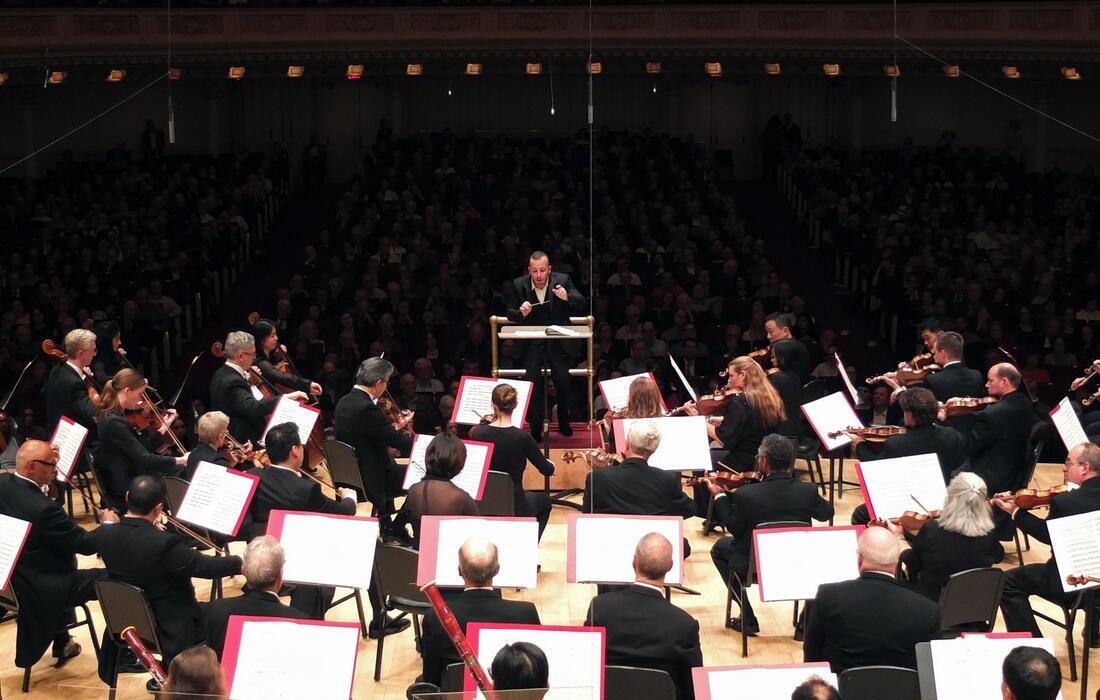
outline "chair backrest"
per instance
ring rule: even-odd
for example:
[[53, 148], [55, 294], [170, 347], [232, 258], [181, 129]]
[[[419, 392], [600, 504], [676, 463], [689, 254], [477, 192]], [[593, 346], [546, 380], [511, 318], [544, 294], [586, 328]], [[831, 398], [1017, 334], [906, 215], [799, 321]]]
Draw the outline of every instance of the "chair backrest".
[[0, 590], [0, 608], [14, 614], [18, 614], [19, 608], [18, 599], [10, 582], [7, 586]]
[[139, 636], [155, 654], [162, 652], [156, 632], [155, 619], [142, 590], [132, 585], [108, 579], [103, 579], [95, 583], [99, 601], [106, 626], [106, 632], [116, 639], [120, 639], [121, 632], [131, 626], [135, 627]]
[[939, 608], [940, 606], [939, 624], [941, 630], [983, 623], [986, 631], [992, 631], [998, 612], [1004, 581], [1004, 570], [990, 567], [971, 569], [953, 574], [948, 580], [940, 595]]
[[441, 679], [441, 690], [445, 693], [457, 693], [463, 691], [463, 682], [465, 663], [453, 663], [444, 668]]
[[889, 666], [868, 666], [849, 669], [841, 673], [838, 678], [839, 694], [845, 700], [921, 700], [918, 673], [912, 669]]
[[374, 571], [378, 594], [383, 601], [390, 596], [427, 604], [427, 598], [416, 584], [419, 553], [415, 549], [396, 545], [380, 543], [377, 547]]
[[1025, 453], [1026, 467], [1022, 479], [1016, 488], [1026, 488], [1032, 482], [1039, 458], [1044, 448], [1045, 442], [1050, 432], [1050, 424], [1046, 421], [1038, 421], [1031, 427]]
[[482, 499], [477, 502], [482, 516], [514, 516], [515, 510], [514, 491], [515, 487], [511, 476], [506, 473], [490, 470], [488, 473]]
[[[753, 532], [758, 530], [801, 527], [809, 527], [813, 524], [808, 521], [769, 521], [758, 524], [753, 530]], [[748, 570], [744, 585], [749, 587], [755, 580], [755, 570], [756, 570], [754, 545], [755, 538], [750, 535], [748, 557]]]
[[366, 493], [362, 478], [356, 453], [354, 447], [338, 440], [330, 439], [324, 441], [323, 447], [328, 468], [334, 484], [354, 488], [362, 494]]
[[839, 378], [827, 377], [812, 379], [803, 386], [803, 393], [802, 402], [807, 403], [824, 397], [842, 388], [841, 382]]
[[190, 483], [178, 477], [168, 477], [164, 479], [166, 506], [170, 514], [176, 514], [183, 501]]
[[654, 669], [607, 665], [605, 669], [605, 696], [609, 698], [629, 698], [633, 700], [676, 700], [676, 689], [672, 679], [666, 671]]

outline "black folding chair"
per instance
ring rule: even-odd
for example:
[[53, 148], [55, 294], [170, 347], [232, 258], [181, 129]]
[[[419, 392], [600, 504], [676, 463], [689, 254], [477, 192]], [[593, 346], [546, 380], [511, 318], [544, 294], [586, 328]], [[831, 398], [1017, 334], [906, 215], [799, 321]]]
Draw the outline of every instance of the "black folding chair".
[[[155, 619], [142, 590], [129, 584], [108, 579], [96, 582], [97, 593], [105, 623], [105, 635], [109, 635], [120, 648], [125, 648], [126, 644], [121, 637], [122, 632], [129, 627], [134, 627], [139, 637], [153, 653], [164, 656], [157, 636]], [[116, 655], [110, 674], [110, 689], [109, 700], [114, 700], [119, 672], [118, 665], [119, 655]]]
[[911, 669], [891, 666], [868, 666], [849, 669], [841, 673], [838, 678], [838, 689], [840, 696], [846, 700], [921, 700], [918, 672]]
[[[10, 584], [6, 587], [0, 590], [0, 609], [15, 615], [17, 627], [24, 623], [19, 614], [19, 602], [14, 590]], [[87, 605], [81, 603], [78, 608], [83, 611], [84, 619], [80, 621], [75, 621], [67, 624], [65, 629], [70, 630], [87, 625], [95, 653], [98, 659], [100, 649], [99, 640]], [[22, 692], [27, 693], [29, 689], [32, 666], [24, 669], [22, 684]], [[28, 620], [26, 624], [36, 624], [36, 620]]]
[[633, 700], [676, 700], [677, 696], [675, 685], [672, 679], [666, 671], [653, 669], [610, 665], [605, 667], [605, 695], [609, 698], [629, 698]]
[[[1042, 619], [1064, 630], [1070, 670], [1070, 682], [1077, 682], [1078, 678], [1076, 663], [1076, 648], [1073, 636], [1074, 627], [1078, 613], [1084, 611], [1085, 604], [1091, 604], [1092, 597], [1088, 595], [1089, 589], [1079, 591], [1069, 605], [1043, 597], [1059, 608], [1062, 614], [1063, 619], [1059, 621], [1037, 610], [1033, 612], [1036, 617]], [[1089, 615], [1085, 614], [1085, 625], [1090, 624]], [[1083, 647], [1083, 653], [1087, 659], [1088, 647]]]
[[[423, 592], [416, 585], [419, 552], [410, 548], [381, 543], [377, 546], [374, 570], [375, 587], [382, 611], [400, 611], [399, 619], [407, 615], [411, 616], [417, 650], [420, 646], [421, 636], [419, 617], [426, 614], [431, 610], [431, 606]], [[375, 681], [380, 680], [385, 636], [380, 629], [376, 648]]]
[[514, 516], [514, 492], [515, 486], [511, 476], [503, 472], [495, 471], [488, 471], [482, 499], [477, 502], [482, 516]]
[[440, 687], [442, 692], [447, 693], [457, 693], [463, 691], [463, 683], [465, 663], [454, 663], [446, 666], [442, 674]]
[[[1028, 488], [1033, 479], [1039, 459], [1051, 430], [1049, 421], [1038, 421], [1031, 428], [1026, 449], [1026, 467], [1021, 481], [1017, 483], [1016, 490]], [[1030, 551], [1030, 542], [1027, 533], [1023, 532], [1024, 542], [1023, 548], [1021, 548], [1020, 529], [1013, 527], [1013, 536], [1018, 563], [1022, 565], [1022, 550]]]
[[941, 636], [945, 638], [953, 637], [965, 632], [992, 632], [997, 618], [1004, 582], [1004, 570], [989, 567], [969, 569], [952, 575], [941, 592], [939, 602], [939, 628]]
[[356, 453], [354, 447], [338, 440], [330, 439], [324, 441], [323, 447], [328, 468], [334, 485], [339, 486], [344, 486], [356, 489], [362, 499], [366, 496], [366, 490], [362, 478]]

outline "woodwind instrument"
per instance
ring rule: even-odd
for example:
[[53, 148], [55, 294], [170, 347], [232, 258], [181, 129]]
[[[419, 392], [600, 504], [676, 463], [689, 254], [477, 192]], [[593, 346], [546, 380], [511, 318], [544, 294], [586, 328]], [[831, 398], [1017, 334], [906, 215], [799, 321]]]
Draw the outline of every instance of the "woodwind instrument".
[[123, 629], [120, 635], [122, 639], [133, 652], [144, 668], [148, 671], [159, 686], [163, 688], [167, 681], [167, 674], [140, 637], [135, 626], [131, 625]]
[[426, 584], [421, 588], [438, 617], [442, 626], [459, 655], [470, 671], [478, 687], [484, 694], [487, 700], [500, 700], [494, 689], [490, 678], [478, 660], [456, 619], [433, 581]]

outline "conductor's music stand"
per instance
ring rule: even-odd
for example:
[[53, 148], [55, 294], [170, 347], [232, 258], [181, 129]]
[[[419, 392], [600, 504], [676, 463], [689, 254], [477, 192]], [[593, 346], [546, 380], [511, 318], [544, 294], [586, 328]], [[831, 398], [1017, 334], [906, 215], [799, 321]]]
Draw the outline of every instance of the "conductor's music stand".
[[[526, 369], [499, 368], [499, 341], [510, 340], [515, 342], [536, 341], [586, 340], [587, 348], [587, 368], [569, 368], [569, 376], [582, 376], [587, 378], [587, 390], [588, 408], [590, 412], [594, 397], [594, 316], [569, 317], [570, 326], [561, 326], [574, 334], [547, 334], [548, 325], [529, 325], [515, 324], [505, 316], [490, 316], [492, 373], [493, 378], [523, 378], [526, 374]], [[543, 363], [541, 368], [543, 411], [543, 450], [548, 459], [550, 452], [550, 422], [547, 380], [550, 373], [549, 362], [549, 351], [543, 354]], [[577, 504], [563, 499], [568, 496], [582, 493], [582, 489], [574, 488], [562, 489], [552, 492], [550, 486], [550, 476], [544, 478], [544, 488], [552, 503], [580, 509]]]

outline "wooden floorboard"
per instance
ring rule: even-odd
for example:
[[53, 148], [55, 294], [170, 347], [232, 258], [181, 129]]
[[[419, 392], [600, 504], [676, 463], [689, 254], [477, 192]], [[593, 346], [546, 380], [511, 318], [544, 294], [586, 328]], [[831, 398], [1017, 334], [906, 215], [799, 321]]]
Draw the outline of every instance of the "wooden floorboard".
[[[741, 659], [739, 637], [723, 627], [724, 589], [708, 555], [716, 536], [703, 537], [698, 519], [691, 519], [684, 527], [693, 548], [685, 569], [687, 585], [702, 592], [701, 597], [675, 593], [672, 600], [700, 621], [704, 661], [709, 665], [772, 664], [801, 662], [801, 644], [792, 640], [791, 603], [761, 603], [752, 599], [761, 624], [761, 636], [750, 640], [750, 657]], [[556, 506], [540, 548], [541, 572], [537, 589], [522, 592], [506, 591], [505, 597], [534, 601], [545, 624], [581, 624], [595, 587], [587, 584], [565, 584], [565, 522], [569, 509]], [[376, 646], [373, 640], [361, 641], [354, 697], [381, 700], [404, 700], [406, 687], [415, 679], [421, 668], [411, 629], [386, 641], [381, 682], [372, 681]], [[107, 697], [105, 686], [99, 682], [87, 630], [76, 630], [76, 638], [84, 645], [84, 654], [61, 669], [53, 669], [47, 657], [34, 668], [29, 698], [63, 698], [67, 700]], [[7, 659], [0, 672], [0, 687], [7, 698], [20, 698], [21, 670], [14, 668], [15, 622], [0, 624], [0, 658]], [[144, 686], [147, 675], [123, 677], [118, 699], [149, 698]], [[837, 503], [837, 524], [846, 524], [853, 508], [862, 502], [858, 491], [849, 489]], [[1059, 630], [1042, 622], [1040, 627], [1055, 640], [1058, 657], [1068, 678], [1065, 642]], [[1040, 465], [1036, 480], [1042, 485], [1061, 482], [1061, 465]], [[1026, 563], [1045, 561], [1049, 556], [1047, 546], [1033, 542], [1032, 551], [1024, 553]], [[349, 602], [330, 612], [329, 619], [355, 620], [355, 603]], [[1079, 686], [1066, 679], [1062, 688], [1066, 700], [1078, 697]], [[235, 595], [244, 579], [226, 582], [227, 595]], [[90, 604], [98, 631], [103, 627], [97, 603]], [[195, 581], [201, 600], [208, 594], [209, 582]], [[81, 557], [81, 567], [97, 566], [96, 557]], [[1002, 567], [1016, 567], [1014, 550]], [[1100, 668], [1094, 660], [1090, 670], [1094, 679]], [[238, 553], [244, 545], [234, 542], [232, 549]], [[1079, 622], [1076, 639], [1080, 653]], [[1057, 610], [1040, 602], [1050, 613]]]

